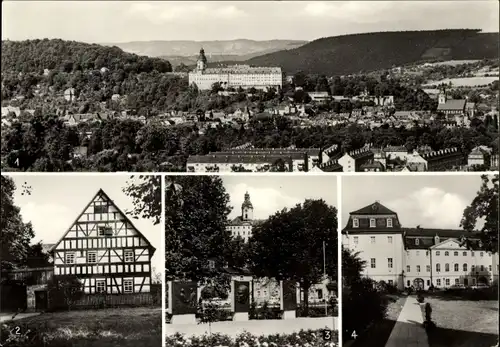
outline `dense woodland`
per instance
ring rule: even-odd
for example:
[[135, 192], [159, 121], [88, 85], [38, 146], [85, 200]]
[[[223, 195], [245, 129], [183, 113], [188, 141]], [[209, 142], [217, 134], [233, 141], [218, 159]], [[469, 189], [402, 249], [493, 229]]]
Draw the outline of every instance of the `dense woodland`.
[[[203, 135], [199, 135], [196, 126], [168, 127], [153, 123], [145, 125], [139, 122], [130, 120], [111, 120], [100, 123], [80, 125], [76, 127], [66, 127], [60, 119], [34, 116], [27, 124], [16, 124], [2, 134], [2, 146], [3, 170], [54, 171], [152, 171], [160, 169], [167, 171], [184, 171], [187, 156], [221, 150], [247, 142], [251, 142], [257, 147], [274, 148], [294, 145], [298, 147], [317, 147], [324, 148], [336, 143], [341, 145], [342, 151], [360, 148], [366, 143], [371, 143], [375, 146], [404, 145], [410, 150], [420, 145], [428, 145], [437, 150], [450, 147], [457, 147], [464, 150], [469, 150], [478, 145], [492, 146], [498, 151], [498, 133], [493, 122], [486, 124], [479, 122], [470, 128], [447, 129], [437, 123], [433, 126], [409, 130], [383, 126], [373, 130], [355, 125], [330, 127], [314, 127], [303, 129], [294, 126], [293, 122], [285, 117], [271, 118], [261, 118], [251, 122], [249, 129], [228, 127], [210, 129]], [[73, 148], [77, 146], [88, 146], [88, 157], [72, 158]], [[88, 139], [85, 133], [92, 128], [92, 135]]]
[[472, 29], [457, 29], [454, 30], [386, 32], [359, 34], [322, 38], [295, 49], [276, 52], [251, 59], [246, 63], [258, 66], [280, 66], [288, 73], [303, 71], [307, 73], [320, 73], [330, 75], [342, 75], [386, 69], [420, 61], [453, 60], [484, 59], [498, 59], [498, 33], [482, 33], [478, 30]]

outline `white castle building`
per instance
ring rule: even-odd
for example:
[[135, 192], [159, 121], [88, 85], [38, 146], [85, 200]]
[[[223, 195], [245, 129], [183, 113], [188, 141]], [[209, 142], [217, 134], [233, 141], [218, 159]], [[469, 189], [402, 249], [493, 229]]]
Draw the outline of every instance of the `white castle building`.
[[204, 50], [201, 48], [196, 69], [189, 73], [189, 84], [195, 84], [201, 90], [210, 90], [214, 83], [219, 83], [223, 89], [232, 88], [239, 88], [248, 89], [253, 87], [257, 89], [280, 88], [283, 86], [283, 74], [280, 67], [252, 67], [248, 65], [237, 65], [228, 67], [216, 68], [207, 68], [207, 59]]
[[[455, 286], [474, 286], [480, 284], [491, 284], [494, 280], [498, 280], [498, 253], [493, 254], [483, 250], [477, 234], [469, 233], [462, 230], [428, 229], [418, 227], [410, 229], [401, 227], [397, 213], [376, 202], [371, 205], [350, 213], [348, 222], [342, 233], [342, 243], [344, 247], [354, 252], [359, 252], [359, 257], [366, 262], [363, 275], [378, 281], [382, 281], [396, 286], [400, 289], [412, 286], [416, 288], [428, 289], [432, 285], [439, 288], [445, 288]], [[460, 240], [465, 237], [471, 239], [473, 246], [469, 249], [462, 245]]]

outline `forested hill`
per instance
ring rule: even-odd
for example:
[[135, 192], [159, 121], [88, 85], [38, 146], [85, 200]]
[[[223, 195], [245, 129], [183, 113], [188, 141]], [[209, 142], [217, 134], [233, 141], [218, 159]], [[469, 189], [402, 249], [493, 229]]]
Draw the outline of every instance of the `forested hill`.
[[159, 72], [168, 72], [172, 71], [171, 65], [167, 60], [126, 53], [117, 47], [107, 47], [99, 45], [72, 41], [66, 41], [58, 39], [45, 39], [41, 40], [11, 41], [2, 41], [1, 55], [1, 64], [2, 74], [6, 72], [41, 73], [46, 69], [59, 71], [67, 73], [88, 70], [97, 70], [104, 68], [114, 71], [122, 70], [126, 73], [133, 72], [137, 73], [158, 71]]
[[246, 63], [257, 66], [281, 66], [287, 73], [294, 73], [298, 71], [309, 73], [332, 75], [340, 75], [379, 70], [421, 61], [485, 59], [497, 59], [499, 50], [498, 33], [483, 33], [477, 29], [458, 29], [454, 30], [418, 31], [369, 33], [322, 38], [311, 42], [295, 49], [282, 51], [261, 56], [250, 59]]

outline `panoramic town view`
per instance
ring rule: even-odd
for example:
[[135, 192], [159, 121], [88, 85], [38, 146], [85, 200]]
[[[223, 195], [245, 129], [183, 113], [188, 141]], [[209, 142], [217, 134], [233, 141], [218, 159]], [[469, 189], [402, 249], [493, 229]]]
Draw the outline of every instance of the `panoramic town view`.
[[2, 2], [1, 93], [0, 347], [499, 347], [498, 236], [499, 218], [500, 2], [492, 0], [472, 1], [104, 1], [8, 0]]

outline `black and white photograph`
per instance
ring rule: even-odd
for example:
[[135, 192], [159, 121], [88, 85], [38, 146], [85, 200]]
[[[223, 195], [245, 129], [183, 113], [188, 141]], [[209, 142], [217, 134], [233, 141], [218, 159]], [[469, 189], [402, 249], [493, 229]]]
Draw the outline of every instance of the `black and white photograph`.
[[18, 175], [10, 176], [1, 174], [1, 278], [0, 285], [1, 305], [0, 316], [1, 324], [1, 346], [43, 347], [84, 346], [129, 346], [162, 347], [162, 280], [164, 273], [161, 225], [159, 216], [161, 201], [161, 176], [132, 177], [128, 175]]
[[337, 178], [333, 176], [312, 177], [236, 175], [226, 176], [173, 176], [165, 176], [165, 238], [166, 346], [274, 346], [338, 346], [338, 262], [339, 258], [337, 202]]
[[498, 245], [499, 181], [498, 175], [466, 175], [406, 176], [379, 176], [370, 178], [349, 176], [342, 177], [342, 308], [343, 346], [364, 347], [393, 347], [406, 346], [439, 347], [489, 347], [498, 345], [498, 286], [499, 260]]
[[498, 171], [499, 2], [491, 1], [46, 1], [6, 1], [2, 2], [1, 96], [2, 102], [1, 171], [182, 172], [349, 172]]

